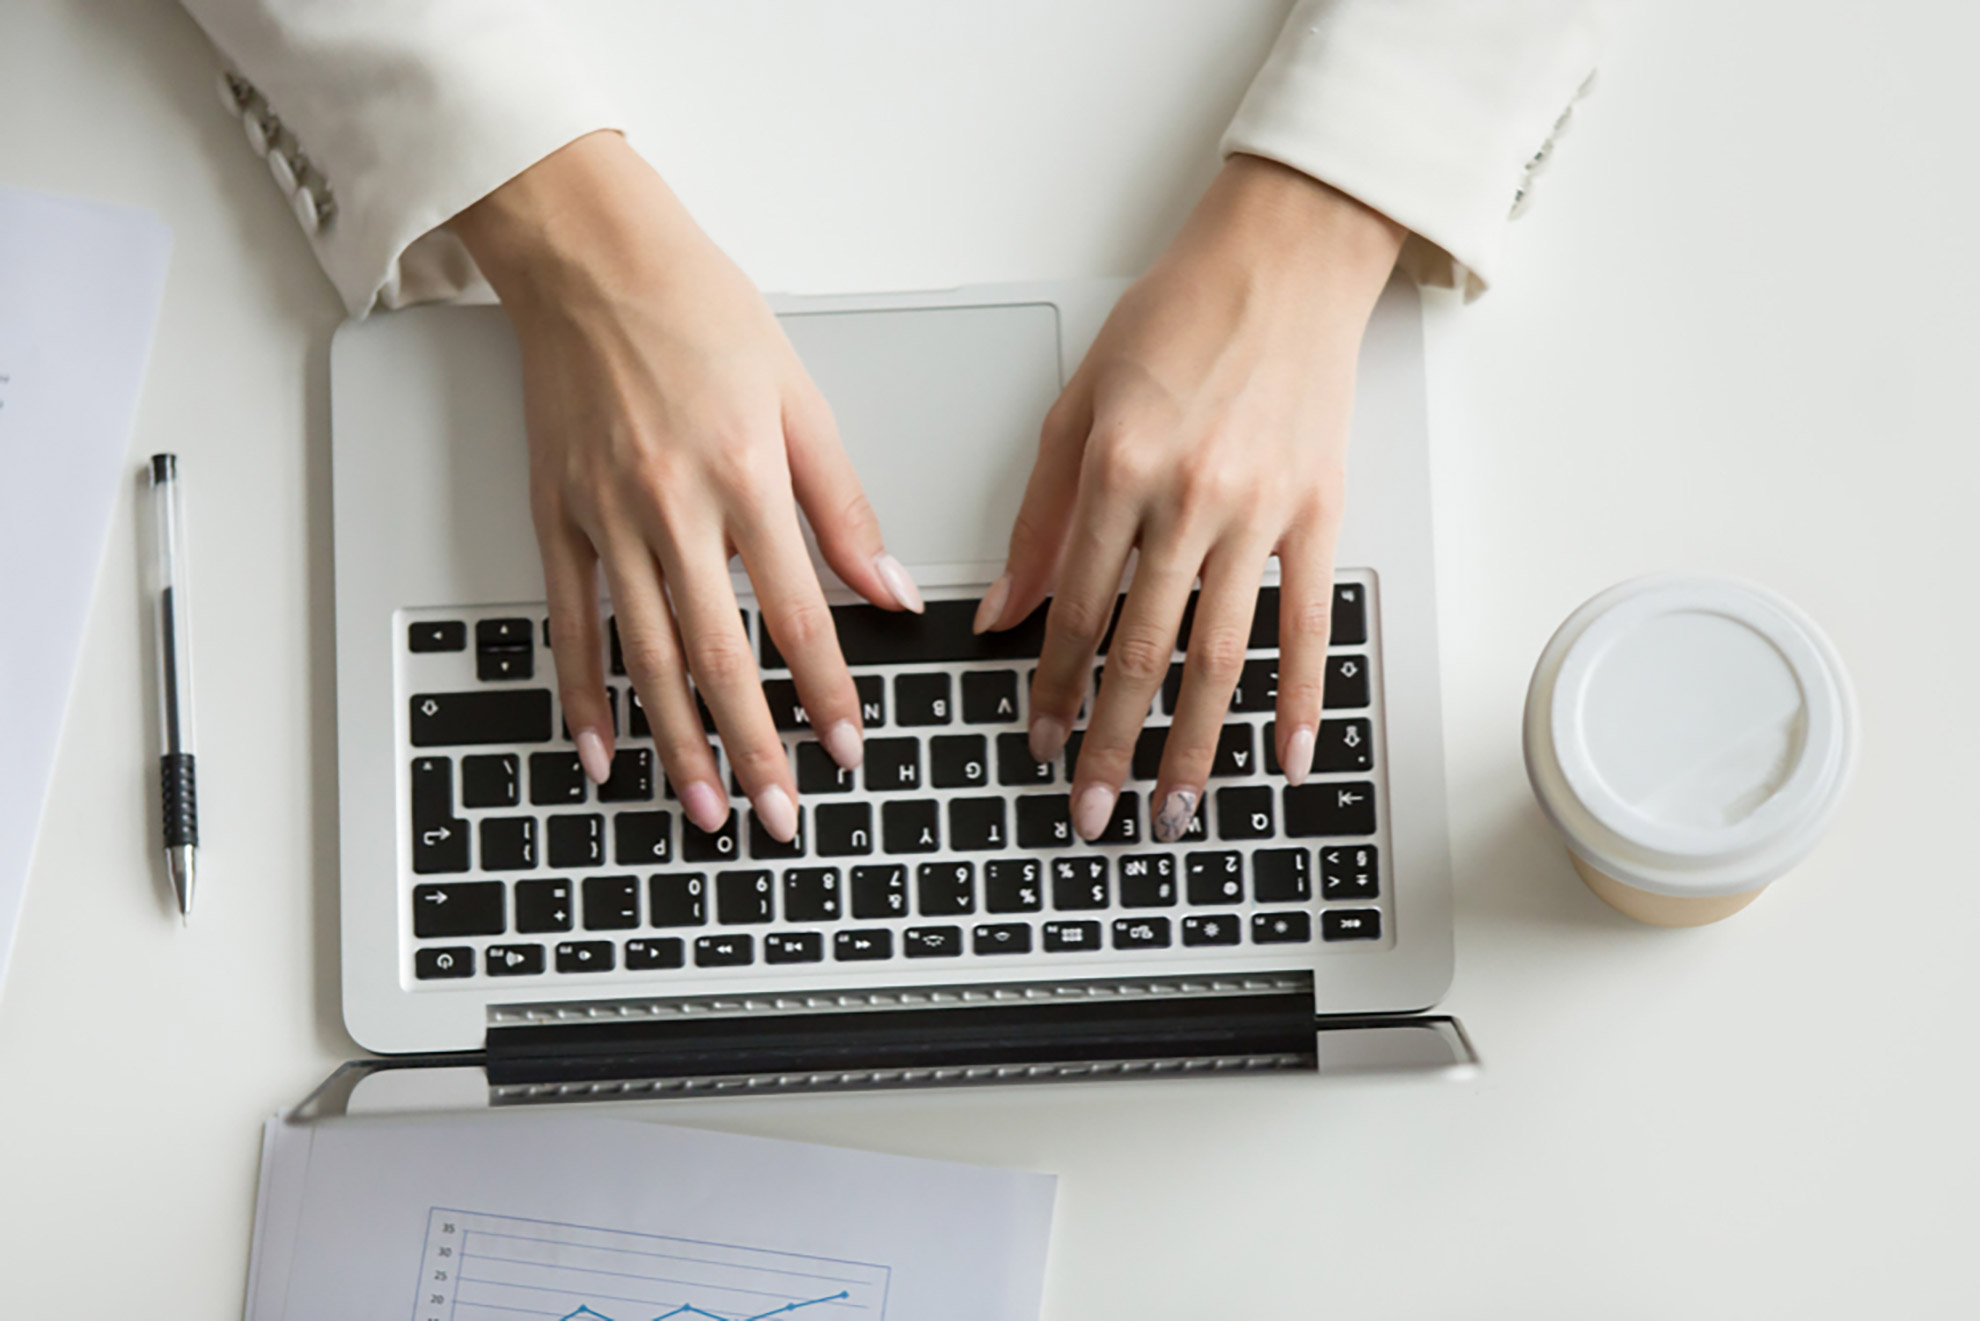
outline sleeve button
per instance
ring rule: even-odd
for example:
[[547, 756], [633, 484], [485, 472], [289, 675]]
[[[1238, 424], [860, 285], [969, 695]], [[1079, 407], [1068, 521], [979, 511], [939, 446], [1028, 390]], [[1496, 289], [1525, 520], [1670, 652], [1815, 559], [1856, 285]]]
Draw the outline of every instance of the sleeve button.
[[250, 110], [243, 117], [243, 127], [249, 145], [257, 157], [265, 157], [268, 153], [270, 134], [270, 128], [259, 115]]
[[314, 236], [318, 231], [320, 222], [317, 199], [310, 187], [302, 186], [294, 190], [292, 202], [298, 223], [307, 235]]
[[266, 159], [271, 174], [285, 196], [292, 194], [296, 189], [298, 180], [296, 171], [287, 154], [278, 149], [269, 151]]

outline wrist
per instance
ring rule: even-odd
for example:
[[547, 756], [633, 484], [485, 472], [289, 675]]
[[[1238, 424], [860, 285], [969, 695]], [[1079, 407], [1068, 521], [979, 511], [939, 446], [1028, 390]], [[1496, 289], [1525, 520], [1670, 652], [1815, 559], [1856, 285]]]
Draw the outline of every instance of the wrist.
[[1189, 229], [1223, 261], [1294, 287], [1348, 297], [1371, 307], [1389, 278], [1407, 233], [1403, 226], [1325, 183], [1277, 162], [1241, 153], [1228, 158], [1191, 219]]

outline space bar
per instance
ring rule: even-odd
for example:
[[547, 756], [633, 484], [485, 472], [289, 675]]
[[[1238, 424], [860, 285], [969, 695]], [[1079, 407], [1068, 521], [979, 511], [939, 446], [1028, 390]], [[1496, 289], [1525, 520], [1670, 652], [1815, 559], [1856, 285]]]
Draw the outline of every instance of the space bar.
[[[974, 600], [930, 600], [923, 614], [887, 611], [866, 604], [832, 607], [844, 661], [851, 666], [1005, 660], [1035, 658], [1040, 654], [1047, 607], [1042, 605], [1018, 625], [1000, 632], [975, 635], [971, 628], [978, 602]], [[784, 668], [784, 662], [765, 629], [761, 649], [764, 668]]]

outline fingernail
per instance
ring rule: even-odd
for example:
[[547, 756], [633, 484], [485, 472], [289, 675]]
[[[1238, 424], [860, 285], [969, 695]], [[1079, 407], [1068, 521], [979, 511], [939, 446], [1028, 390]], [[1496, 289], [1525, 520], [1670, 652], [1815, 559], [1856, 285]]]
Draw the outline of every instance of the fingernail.
[[705, 782], [694, 782], [680, 790], [680, 798], [687, 817], [704, 832], [713, 833], [720, 830], [727, 816], [727, 804], [725, 798], [712, 786]]
[[1154, 834], [1157, 842], [1172, 843], [1181, 839], [1191, 823], [1200, 800], [1199, 793], [1190, 789], [1177, 789], [1170, 792], [1163, 800], [1161, 809], [1154, 823]]
[[579, 761], [587, 776], [596, 784], [604, 784], [611, 776], [611, 758], [600, 735], [590, 727], [576, 731], [575, 740]]
[[1074, 829], [1083, 840], [1094, 841], [1105, 831], [1113, 811], [1117, 797], [1116, 791], [1108, 786], [1097, 784], [1089, 787], [1079, 795], [1073, 814]]
[[972, 627], [975, 634], [983, 634], [1001, 617], [1009, 595], [1010, 578], [1007, 573], [998, 578], [986, 592], [975, 615]]
[[1037, 717], [1030, 723], [1028, 739], [1029, 750], [1034, 760], [1041, 763], [1051, 761], [1058, 756], [1067, 741], [1068, 731], [1064, 722], [1052, 717]]
[[898, 560], [890, 554], [884, 552], [874, 558], [873, 564], [876, 571], [900, 605], [913, 613], [922, 614], [925, 608], [922, 596], [912, 578]]
[[863, 760], [863, 741], [859, 732], [850, 721], [843, 720], [836, 723], [821, 736], [821, 741], [828, 753], [841, 768], [851, 770], [858, 768]]
[[1299, 786], [1307, 779], [1313, 763], [1315, 743], [1315, 732], [1310, 726], [1301, 725], [1295, 728], [1288, 738], [1284, 754], [1281, 759], [1288, 785]]
[[795, 839], [797, 828], [797, 813], [791, 799], [779, 786], [772, 785], [758, 793], [751, 801], [756, 815], [770, 835], [779, 842], [788, 843]]

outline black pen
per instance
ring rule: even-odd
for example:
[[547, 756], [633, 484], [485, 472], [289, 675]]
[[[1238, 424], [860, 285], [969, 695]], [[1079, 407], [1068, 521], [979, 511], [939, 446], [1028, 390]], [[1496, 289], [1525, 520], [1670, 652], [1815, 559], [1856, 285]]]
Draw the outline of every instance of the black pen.
[[193, 898], [198, 840], [186, 534], [176, 455], [158, 454], [151, 456], [150, 471], [156, 529], [157, 623], [163, 829], [166, 861], [184, 922], [189, 919]]

